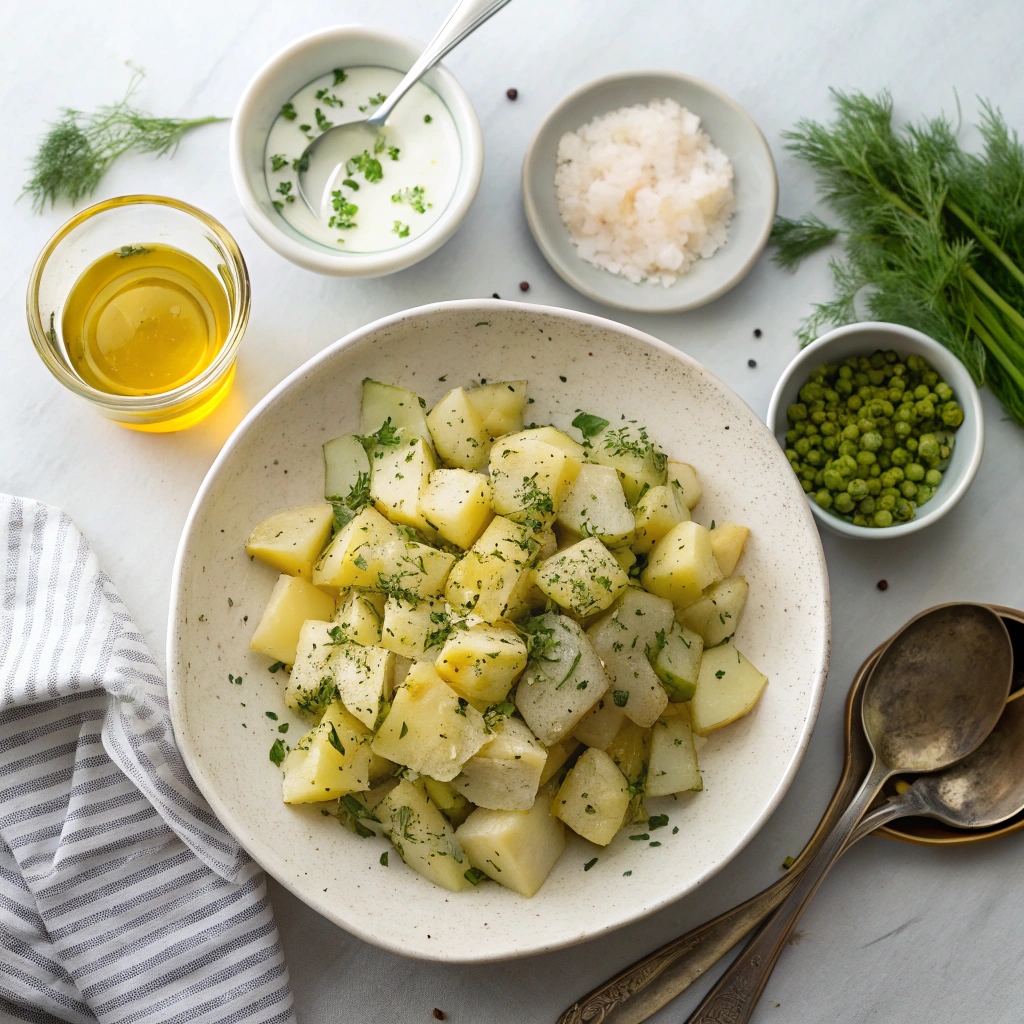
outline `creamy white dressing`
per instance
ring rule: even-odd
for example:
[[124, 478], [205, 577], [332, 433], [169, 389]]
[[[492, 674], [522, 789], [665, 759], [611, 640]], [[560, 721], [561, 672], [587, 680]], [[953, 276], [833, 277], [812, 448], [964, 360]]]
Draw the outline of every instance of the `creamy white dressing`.
[[[320, 147], [305, 179], [324, 195], [321, 216], [314, 215], [298, 192], [296, 162], [309, 143], [331, 127], [366, 118], [399, 82], [403, 73], [385, 67], [354, 67], [320, 77], [297, 92], [272, 124], [265, 151], [265, 171], [268, 190], [281, 216], [303, 236], [336, 249], [358, 253], [379, 252], [408, 243], [426, 232], [448, 205], [455, 190], [461, 163], [461, 147], [454, 119], [437, 93], [421, 82], [416, 84], [395, 108], [381, 134], [353, 125], [351, 131], [336, 133]], [[332, 167], [342, 161], [350, 161], [345, 169], [326, 185]]]

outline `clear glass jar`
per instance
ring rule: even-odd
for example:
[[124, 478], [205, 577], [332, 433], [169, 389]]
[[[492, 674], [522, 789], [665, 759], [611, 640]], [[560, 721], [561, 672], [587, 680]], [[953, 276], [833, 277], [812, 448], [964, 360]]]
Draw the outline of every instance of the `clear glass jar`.
[[[90, 207], [69, 220], [47, 243], [32, 268], [26, 299], [28, 324], [33, 343], [48, 369], [65, 388], [88, 401], [104, 415], [131, 429], [155, 432], [179, 431], [202, 420], [223, 400], [233, 383], [236, 354], [248, 321], [250, 305], [250, 284], [244, 260], [235, 240], [220, 223], [196, 207], [172, 198], [144, 195], [115, 197]], [[212, 362], [194, 378], [173, 389], [150, 395], [121, 395], [104, 392], [87, 384], [72, 367], [62, 335], [63, 312], [70, 292], [84, 271], [102, 256], [128, 245], [143, 245], [149, 242], [177, 248], [202, 263], [223, 285], [229, 309], [228, 333]]]

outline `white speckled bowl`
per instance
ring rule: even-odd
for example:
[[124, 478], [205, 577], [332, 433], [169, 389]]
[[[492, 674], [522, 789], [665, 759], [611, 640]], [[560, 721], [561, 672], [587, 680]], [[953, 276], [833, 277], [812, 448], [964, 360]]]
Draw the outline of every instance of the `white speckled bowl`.
[[[527, 149], [522, 168], [522, 192], [527, 220], [535, 241], [552, 268], [571, 286], [594, 300], [616, 308], [651, 313], [673, 313], [694, 309], [719, 297], [740, 282], [753, 267], [768, 240], [777, 205], [777, 176], [771, 152], [757, 124], [738, 103], [711, 85], [691, 76], [669, 71], [633, 71], [606, 76], [578, 88], [554, 107], [537, 129]], [[558, 145], [563, 134], [615, 109], [666, 98], [673, 99], [699, 116], [713, 143], [727, 154], [734, 167], [735, 212], [730, 222], [726, 244], [708, 259], [700, 259], [670, 287], [645, 281], [637, 285], [581, 259], [560, 215], [554, 186]]]
[[914, 519], [885, 528], [860, 527], [823, 508], [808, 497], [808, 503], [819, 524], [841, 535], [863, 540], [887, 540], [900, 538], [923, 529], [941, 518], [957, 504], [972, 484], [982, 459], [984, 448], [984, 422], [980, 394], [964, 364], [940, 343], [919, 331], [898, 324], [868, 321], [843, 326], [826, 333], [802, 350], [784, 371], [773, 391], [766, 422], [784, 448], [788, 426], [786, 409], [798, 400], [800, 390], [814, 369], [826, 362], [837, 363], [851, 356], [869, 356], [878, 349], [894, 349], [902, 358], [912, 354], [920, 355], [952, 389], [965, 414], [964, 423], [957, 430], [950, 464], [933, 498], [921, 507]]
[[[581, 942], [649, 914], [696, 888], [729, 861], [755, 834], [781, 799], [798, 767], [815, 719], [828, 665], [830, 616], [826, 569], [814, 522], [799, 486], [773, 436], [729, 388], [686, 356], [650, 336], [603, 319], [559, 309], [488, 300], [465, 300], [422, 307], [379, 320], [325, 349], [274, 389], [242, 422], [215, 462], [194, 502], [178, 551], [172, 587], [168, 642], [169, 691], [176, 736], [194, 777], [220, 818], [261, 865], [308, 904], [353, 934], [397, 953], [461, 963], [512, 958]], [[366, 376], [393, 381], [433, 402], [452, 386], [478, 378], [529, 378], [533, 420], [567, 426], [578, 409], [642, 420], [668, 452], [697, 466], [705, 489], [695, 519], [744, 522], [753, 530], [741, 566], [752, 590], [735, 642], [772, 680], [755, 712], [711, 738], [700, 753], [706, 787], [702, 794], [649, 801], [650, 813], [666, 812], [680, 831], [660, 830], [658, 849], [620, 837], [603, 850], [574, 837], [540, 893], [529, 901], [490, 882], [458, 896], [430, 884], [391, 855], [389, 868], [378, 863], [385, 840], [359, 839], [313, 807], [287, 807], [280, 800], [280, 773], [267, 757], [277, 729], [265, 710], [291, 721], [290, 739], [303, 727], [281, 702], [282, 676], [246, 646], [277, 574], [246, 556], [243, 545], [253, 523], [280, 507], [322, 499], [322, 442], [357, 427], [361, 380]], [[582, 865], [596, 855], [597, 863], [585, 874]], [[229, 682], [228, 673], [244, 677], [240, 686]]]

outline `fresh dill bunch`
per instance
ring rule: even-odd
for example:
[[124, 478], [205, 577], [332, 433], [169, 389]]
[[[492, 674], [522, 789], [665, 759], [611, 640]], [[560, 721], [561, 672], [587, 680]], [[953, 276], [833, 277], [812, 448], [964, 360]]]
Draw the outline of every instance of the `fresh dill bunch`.
[[91, 114], [65, 107], [59, 120], [51, 125], [30, 165], [31, 176], [21, 193], [30, 197], [34, 209], [38, 212], [64, 198], [73, 204], [93, 193], [103, 176], [116, 159], [131, 149], [163, 155], [173, 151], [187, 131], [199, 126], [229, 119], [215, 116], [191, 119], [152, 117], [131, 105], [131, 100], [144, 76], [143, 69], [134, 69], [125, 96], [117, 104], [101, 107]]
[[892, 105], [888, 92], [877, 97], [832, 92], [838, 114], [830, 125], [804, 120], [785, 135], [787, 147], [816, 171], [821, 199], [835, 214], [840, 226], [832, 227], [816, 216], [777, 220], [772, 236], [776, 263], [793, 269], [804, 257], [842, 238], [844, 254], [829, 261], [836, 293], [830, 301], [816, 304], [797, 334], [805, 345], [826, 329], [859, 320], [858, 307], [872, 318], [905, 324], [936, 338], [962, 360], [978, 384], [987, 382], [1014, 420], [1024, 426], [1024, 270], [1024, 147], [994, 107], [983, 103], [981, 154], [968, 154], [957, 144], [958, 125], [942, 117], [895, 129]]

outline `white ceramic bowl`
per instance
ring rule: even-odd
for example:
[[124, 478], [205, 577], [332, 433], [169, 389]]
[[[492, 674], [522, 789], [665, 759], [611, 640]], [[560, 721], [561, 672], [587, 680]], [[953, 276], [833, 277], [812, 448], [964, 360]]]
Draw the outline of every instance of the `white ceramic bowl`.
[[[569, 284], [588, 297], [612, 307], [650, 313], [672, 313], [693, 309], [714, 300], [736, 285], [750, 271], [767, 242], [776, 211], [778, 190], [776, 172], [770, 149], [755, 122], [735, 101], [704, 81], [679, 73], [664, 71], [639, 71], [610, 75], [580, 87], [555, 106], [539, 126], [528, 147], [522, 169], [522, 191], [527, 220], [534, 239], [553, 269]], [[670, 97], [699, 116], [713, 143], [725, 152], [734, 166], [735, 211], [729, 225], [727, 242], [709, 259], [698, 259], [687, 273], [669, 287], [647, 281], [637, 285], [581, 259], [559, 213], [554, 185], [559, 141], [564, 133], [575, 130], [595, 117], [620, 108]]]
[[321, 30], [300, 38], [270, 58], [255, 74], [243, 92], [232, 120], [230, 140], [230, 165], [235, 188], [248, 221], [259, 236], [278, 253], [302, 267], [323, 274], [348, 277], [371, 277], [389, 274], [415, 264], [438, 249], [453, 235], [469, 210], [479, 187], [483, 166], [483, 140], [479, 121], [468, 95], [446, 69], [438, 65], [422, 78], [440, 97], [452, 114], [461, 144], [461, 166], [453, 196], [444, 211], [426, 232], [404, 245], [379, 253], [345, 253], [306, 238], [281, 217], [273, 206], [265, 175], [265, 147], [268, 133], [283, 104], [301, 87], [337, 67], [381, 66], [407, 72], [424, 48], [413, 40], [384, 31], [355, 26], [342, 26]]
[[893, 350], [903, 357], [913, 354], [923, 357], [952, 389], [965, 414], [963, 424], [957, 429], [951, 462], [933, 498], [920, 509], [913, 520], [886, 528], [873, 528], [857, 526], [822, 508], [809, 497], [808, 502], [819, 523], [839, 534], [862, 539], [882, 540], [903, 537], [935, 522], [957, 504], [972, 483], [982, 458], [984, 446], [984, 426], [980, 395], [967, 369], [949, 350], [923, 333], [901, 325], [881, 322], [862, 322], [838, 328], [822, 336], [809, 345], [789, 364], [776, 386], [770, 401], [767, 424], [785, 449], [788, 426], [786, 411], [798, 398], [799, 391], [814, 369], [824, 363], [837, 363], [851, 356], [869, 356], [878, 349]]
[[[829, 648], [829, 593], [820, 542], [801, 490], [772, 434], [731, 390], [685, 355], [632, 328], [566, 310], [489, 300], [464, 300], [421, 307], [374, 322], [324, 350], [275, 388], [244, 420], [218, 456], [195, 500], [178, 551], [172, 587], [168, 642], [169, 693], [176, 735], [190, 769], [218, 816], [263, 867], [318, 912], [369, 942], [415, 957], [466, 962], [516, 957], [577, 943], [642, 917], [693, 890], [728, 862], [760, 828], [786, 791], [808, 742], [825, 679]], [[741, 564], [752, 591], [735, 642], [772, 680], [755, 712], [711, 737], [700, 753], [707, 791], [690, 797], [649, 800], [650, 813], [669, 813], [672, 827], [658, 831], [659, 849], [620, 837], [603, 850], [574, 837], [541, 891], [529, 901], [491, 882], [457, 896], [424, 880], [391, 852], [389, 868], [378, 863], [386, 841], [358, 838], [313, 807], [289, 807], [280, 802], [281, 775], [267, 755], [277, 733], [265, 710], [291, 721], [290, 740], [304, 727], [282, 703], [283, 673], [269, 674], [266, 659], [249, 652], [247, 644], [278, 574], [246, 556], [243, 545], [253, 524], [280, 507], [323, 500], [322, 442], [358, 427], [361, 380], [368, 375], [414, 389], [431, 404], [450, 388], [477, 379], [528, 378], [533, 420], [567, 426], [579, 409], [640, 419], [669, 452], [698, 466], [705, 493], [694, 517], [746, 523], [753, 531]], [[229, 683], [228, 672], [244, 678], [240, 686]]]

